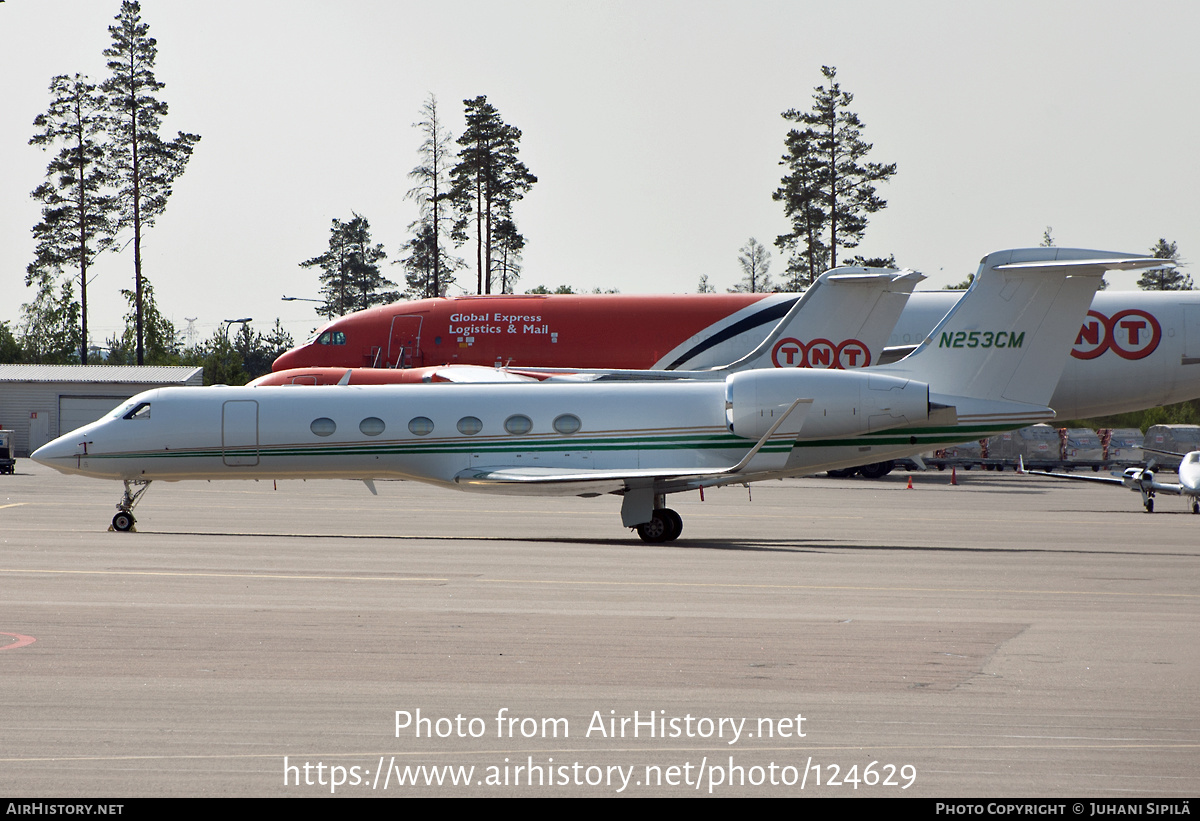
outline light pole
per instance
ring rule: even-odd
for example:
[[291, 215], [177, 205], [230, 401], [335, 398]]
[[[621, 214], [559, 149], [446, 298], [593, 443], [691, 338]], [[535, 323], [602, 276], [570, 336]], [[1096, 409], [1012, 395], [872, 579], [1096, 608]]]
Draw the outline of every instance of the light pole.
[[229, 355], [229, 351], [232, 347], [229, 335], [230, 327], [234, 324], [239, 324], [246, 326], [253, 321], [251, 317], [236, 319], [227, 319], [223, 320], [225, 327], [225, 333], [227, 348], [225, 359], [226, 371], [226, 378], [228, 379], [230, 370]]
[[[307, 298], [283, 295], [285, 296], [281, 296], [281, 301], [305, 301], [325, 304], [327, 300], [321, 299]], [[329, 319], [332, 319], [333, 315], [332, 309], [326, 312]]]

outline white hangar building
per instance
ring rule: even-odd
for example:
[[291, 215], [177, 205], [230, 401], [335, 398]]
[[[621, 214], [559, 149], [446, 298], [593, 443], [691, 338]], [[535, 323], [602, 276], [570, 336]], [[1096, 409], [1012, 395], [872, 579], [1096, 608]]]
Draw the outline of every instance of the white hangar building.
[[203, 368], [187, 366], [89, 366], [0, 364], [0, 428], [14, 430], [13, 450], [17, 457], [27, 457], [33, 450], [60, 435], [96, 420], [132, 396], [153, 388], [173, 386], [199, 386], [203, 384]]

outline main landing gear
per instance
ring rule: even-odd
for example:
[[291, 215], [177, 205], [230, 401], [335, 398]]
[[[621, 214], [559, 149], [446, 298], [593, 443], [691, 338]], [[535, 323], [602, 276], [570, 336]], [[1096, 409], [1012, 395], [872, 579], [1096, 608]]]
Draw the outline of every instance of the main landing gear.
[[136, 520], [132, 513], [132, 509], [137, 505], [141, 497], [148, 488], [150, 480], [135, 480], [124, 480], [124, 494], [121, 501], [116, 505], [118, 512], [113, 518], [111, 529], [120, 532], [128, 532], [133, 530]]
[[654, 509], [651, 520], [636, 526], [637, 533], [642, 540], [648, 543], [662, 543], [675, 540], [681, 535], [683, 527], [682, 519], [678, 513], [673, 510], [665, 508]]

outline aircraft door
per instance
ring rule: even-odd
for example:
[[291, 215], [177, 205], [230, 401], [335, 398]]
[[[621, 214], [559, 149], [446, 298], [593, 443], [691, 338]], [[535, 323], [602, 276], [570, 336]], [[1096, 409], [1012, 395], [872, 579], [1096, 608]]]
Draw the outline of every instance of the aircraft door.
[[258, 420], [258, 403], [254, 400], [231, 400], [224, 403], [222, 409], [222, 448], [224, 464], [230, 466], [254, 466], [259, 463]]
[[420, 337], [423, 315], [396, 315], [392, 319], [386, 368], [406, 368], [419, 367], [424, 363], [420, 348]]
[[1182, 354], [1182, 365], [1200, 364], [1200, 306], [1186, 305], [1183, 307], [1184, 325], [1184, 348]]

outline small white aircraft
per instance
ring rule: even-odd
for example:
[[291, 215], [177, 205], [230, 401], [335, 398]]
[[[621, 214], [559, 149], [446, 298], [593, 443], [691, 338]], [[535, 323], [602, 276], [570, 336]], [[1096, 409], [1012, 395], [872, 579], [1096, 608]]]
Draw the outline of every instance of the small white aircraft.
[[112, 527], [131, 530], [134, 507], [152, 480], [296, 478], [362, 479], [373, 491], [373, 478], [397, 477], [468, 491], [526, 495], [622, 495], [622, 522], [647, 542], [671, 541], [683, 531], [680, 516], [665, 507], [665, 495], [705, 487], [787, 477], [907, 456], [941, 445], [976, 438], [1054, 418], [1048, 403], [1088, 306], [1104, 271], [1159, 266], [1162, 260], [1076, 249], [1042, 248], [997, 252], [984, 258], [972, 287], [912, 355], [894, 364], [861, 370], [761, 369], [727, 372], [722, 378], [667, 381], [522, 382], [377, 386], [165, 388], [141, 393], [110, 415], [41, 447], [32, 458], [62, 472], [122, 480], [126, 489]]
[[1180, 483], [1164, 483], [1156, 481], [1152, 462], [1145, 468], [1129, 467], [1119, 476], [1104, 477], [1032, 470], [1026, 470], [1020, 458], [1017, 472], [1025, 474], [1099, 483], [1111, 486], [1124, 487], [1141, 494], [1143, 505], [1147, 513], [1154, 513], [1154, 498], [1157, 493], [1191, 497], [1191, 513], [1200, 515], [1200, 451], [1192, 451], [1185, 454], [1142, 447], [1145, 452], [1180, 458], [1181, 462], [1177, 471]]

